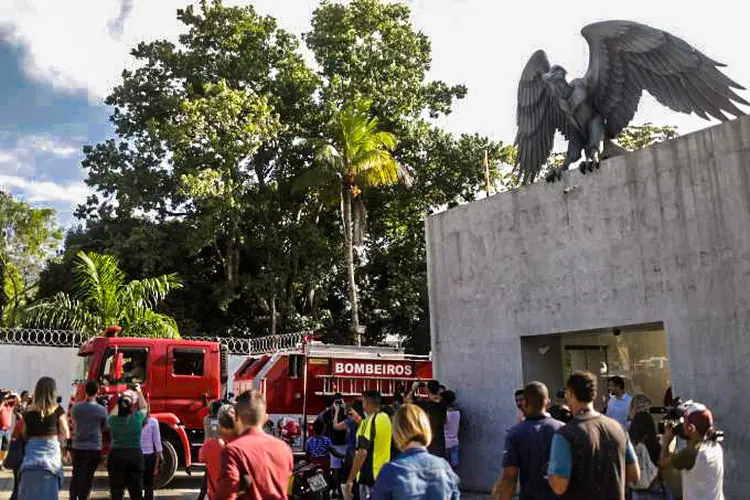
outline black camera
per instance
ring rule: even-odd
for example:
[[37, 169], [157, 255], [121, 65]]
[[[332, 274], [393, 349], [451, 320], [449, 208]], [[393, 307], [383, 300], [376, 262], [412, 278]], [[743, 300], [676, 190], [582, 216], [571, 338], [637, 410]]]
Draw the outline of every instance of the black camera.
[[680, 397], [675, 397], [671, 405], [660, 407], [650, 407], [650, 413], [653, 414], [662, 415], [663, 419], [658, 424], [658, 434], [664, 434], [667, 424], [671, 425], [678, 437], [685, 439], [683, 420], [684, 410], [684, 404]]
[[[672, 427], [676, 436], [686, 441], [687, 437], [685, 432], [684, 421], [685, 411], [689, 405], [693, 404], [693, 400], [684, 401], [679, 397], [675, 397], [671, 405], [662, 407], [650, 407], [650, 413], [655, 414], [661, 414], [663, 419], [658, 425], [658, 432], [663, 435], [668, 424]], [[714, 428], [712, 428], [706, 436], [706, 439], [714, 441], [722, 441], [724, 436], [724, 432]]]

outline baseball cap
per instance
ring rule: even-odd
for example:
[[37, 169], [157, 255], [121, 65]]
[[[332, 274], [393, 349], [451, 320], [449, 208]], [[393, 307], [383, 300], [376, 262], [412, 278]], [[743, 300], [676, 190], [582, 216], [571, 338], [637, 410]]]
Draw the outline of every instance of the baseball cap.
[[713, 416], [711, 411], [703, 404], [695, 402], [691, 402], [685, 405], [683, 416], [684, 416], [685, 421], [695, 426], [700, 434], [705, 434], [713, 425]]

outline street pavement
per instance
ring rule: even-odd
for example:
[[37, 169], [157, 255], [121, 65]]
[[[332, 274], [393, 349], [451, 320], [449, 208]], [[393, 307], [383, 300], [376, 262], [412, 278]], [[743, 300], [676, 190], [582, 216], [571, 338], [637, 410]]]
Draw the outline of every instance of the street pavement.
[[[183, 471], [178, 473], [167, 489], [155, 491], [155, 498], [163, 500], [194, 500], [199, 492], [202, 480], [202, 472], [191, 477], [186, 475]], [[89, 498], [96, 500], [110, 498], [108, 489], [107, 472], [103, 469], [99, 469], [96, 474], [94, 486], [94, 490]], [[12, 472], [5, 470], [0, 472], [0, 500], [8, 500], [11, 494], [13, 485], [13, 479]], [[65, 472], [66, 479], [64, 488], [60, 495], [60, 499], [69, 500], [68, 488], [71, 471], [70, 467], [66, 467]]]
[[[163, 500], [195, 500], [200, 489], [202, 478], [202, 472], [189, 477], [183, 472], [179, 472], [167, 490], [157, 490], [154, 497]], [[94, 500], [106, 499], [110, 498], [108, 489], [107, 474], [106, 470], [100, 468], [96, 475], [94, 489], [90, 498]], [[4, 470], [0, 472], [0, 500], [8, 500], [12, 491], [13, 481], [12, 472]], [[462, 493], [462, 500], [485, 500], [489, 497], [485, 494]], [[66, 481], [64, 489], [60, 495], [60, 499], [65, 500], [70, 499], [67, 491], [71, 472], [69, 467], [65, 471]]]

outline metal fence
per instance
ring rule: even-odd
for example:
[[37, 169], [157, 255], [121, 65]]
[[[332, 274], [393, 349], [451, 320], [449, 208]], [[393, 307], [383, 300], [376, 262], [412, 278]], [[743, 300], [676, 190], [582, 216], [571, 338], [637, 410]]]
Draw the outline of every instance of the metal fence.
[[260, 354], [271, 353], [280, 350], [286, 350], [293, 349], [302, 344], [306, 336], [313, 335], [309, 332], [296, 332], [255, 338], [215, 337], [198, 336], [182, 337], [186, 340], [194, 340], [217, 341], [226, 346], [231, 354]]
[[0, 344], [30, 345], [56, 347], [78, 347], [86, 340], [87, 336], [81, 333], [64, 330], [38, 329], [4, 328], [0, 328]]
[[[312, 335], [310, 332], [298, 332], [255, 338], [221, 337], [195, 336], [183, 337], [184, 340], [216, 341], [227, 347], [231, 354], [239, 355], [260, 354], [268, 353], [280, 350], [292, 349], [302, 344], [306, 336]], [[0, 344], [27, 345], [58, 347], [68, 347], [77, 348], [90, 337], [82, 333], [64, 330], [13, 328], [0, 328]]]

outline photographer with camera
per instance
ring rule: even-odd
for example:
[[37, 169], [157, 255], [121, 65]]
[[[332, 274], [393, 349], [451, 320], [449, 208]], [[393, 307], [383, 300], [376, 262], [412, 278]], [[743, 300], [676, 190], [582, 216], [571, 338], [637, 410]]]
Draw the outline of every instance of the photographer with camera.
[[[663, 470], [673, 468], [681, 472], [683, 500], [724, 500], [723, 489], [723, 450], [720, 443], [723, 434], [714, 428], [712, 412], [704, 405], [689, 401], [678, 408], [682, 414], [681, 422], [670, 421], [666, 422], [660, 461], [660, 465]], [[686, 440], [686, 446], [673, 454], [669, 448], [676, 435]]]

